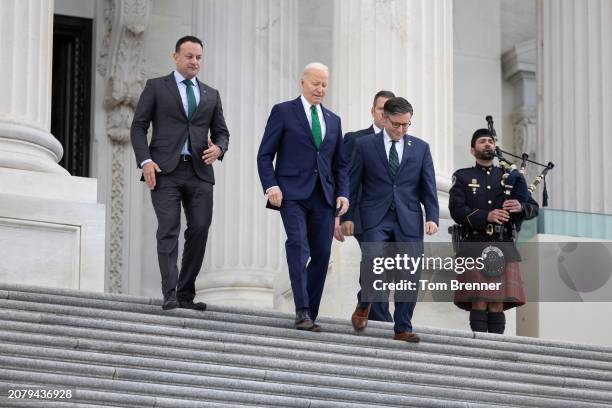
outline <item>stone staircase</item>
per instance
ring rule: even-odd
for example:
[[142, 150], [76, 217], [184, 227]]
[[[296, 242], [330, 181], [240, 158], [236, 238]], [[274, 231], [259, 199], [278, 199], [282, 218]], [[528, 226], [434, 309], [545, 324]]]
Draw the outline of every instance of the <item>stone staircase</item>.
[[[412, 344], [390, 340], [392, 325], [372, 321], [364, 334], [355, 335], [348, 319], [319, 319], [324, 332], [315, 333], [293, 330], [293, 315], [263, 310], [250, 310], [210, 305], [206, 312], [183, 310], [161, 311], [161, 300], [137, 297], [5, 284], [0, 284], [0, 407], [118, 406], [123, 407], [435, 407], [612, 407], [612, 348], [518, 337], [493, 335], [422, 327], [416, 330], [422, 337], [422, 343]], [[70, 389], [72, 399], [11, 399], [7, 397], [9, 389]]]

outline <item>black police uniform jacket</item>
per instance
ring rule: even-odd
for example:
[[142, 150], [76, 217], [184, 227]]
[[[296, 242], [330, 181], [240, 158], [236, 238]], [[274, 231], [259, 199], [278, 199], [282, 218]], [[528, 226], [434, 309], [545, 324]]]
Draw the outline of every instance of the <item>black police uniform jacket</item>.
[[[495, 227], [487, 219], [488, 213], [495, 209], [501, 209], [506, 196], [501, 182], [504, 171], [499, 167], [494, 166], [486, 167], [476, 164], [475, 166], [458, 170], [453, 175], [453, 182], [449, 194], [449, 209], [452, 219], [466, 229], [467, 233], [465, 243], [483, 242], [483, 247], [494, 242], [500, 243], [507, 261], [521, 261], [520, 255], [513, 240], [511, 232], [513, 226], [519, 231], [523, 221], [536, 217], [539, 209], [538, 203], [530, 196], [527, 202], [521, 203], [524, 209], [519, 213], [512, 213], [510, 221], [504, 224], [505, 233], [500, 237], [500, 233], [487, 234], [487, 228]], [[464, 249], [470, 248], [475, 249], [480, 247], [474, 244], [465, 244]], [[464, 252], [456, 254], [462, 256], [480, 255]]]

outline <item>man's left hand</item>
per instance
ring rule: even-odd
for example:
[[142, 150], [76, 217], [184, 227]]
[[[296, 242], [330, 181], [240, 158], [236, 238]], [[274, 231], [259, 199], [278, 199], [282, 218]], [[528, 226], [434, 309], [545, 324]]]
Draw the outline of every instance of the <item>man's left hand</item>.
[[514, 199], [512, 199], [504, 201], [502, 209], [503, 209], [509, 212], [514, 213], [522, 212], [522, 206], [518, 200]]
[[438, 230], [438, 228], [437, 224], [431, 221], [427, 221], [425, 225], [425, 231], [427, 235], [431, 235], [435, 234]]
[[222, 153], [221, 149], [216, 145], [209, 139], [208, 142], [208, 149], [206, 149], [203, 153], [202, 160], [206, 163], [204, 164], [210, 165], [215, 162]]
[[338, 197], [336, 203], [336, 208], [338, 211], [337, 216], [341, 216], [345, 214], [348, 211], [349, 207], [349, 201], [347, 198], [343, 197]]

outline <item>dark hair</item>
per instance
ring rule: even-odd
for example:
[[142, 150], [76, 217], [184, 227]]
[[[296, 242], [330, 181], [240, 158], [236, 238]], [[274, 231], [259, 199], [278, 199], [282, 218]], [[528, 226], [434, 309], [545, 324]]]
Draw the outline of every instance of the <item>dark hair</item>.
[[377, 100], [380, 98], [384, 98], [388, 99], [396, 97], [395, 96], [395, 94], [393, 92], [385, 90], [379, 90], [381, 91], [377, 92], [374, 98], [373, 102], [373, 106], [376, 106]]
[[187, 42], [191, 42], [199, 44], [202, 48], [203, 50], [203, 45], [202, 41], [198, 38], [194, 36], [185, 36], [180, 38], [177, 42], [175, 46], [175, 52], [178, 53], [180, 52], [180, 48], [183, 43]]
[[481, 129], [477, 129], [473, 134], [471, 140], [471, 147], [474, 148], [477, 140], [482, 137], [489, 137], [493, 139], [494, 139], [491, 133], [488, 129], [482, 128]]
[[384, 112], [386, 116], [396, 115], [400, 114], [401, 115], [408, 113], [413, 114], [413, 109], [411, 104], [405, 99], [401, 97], [392, 97], [385, 102], [384, 108]]

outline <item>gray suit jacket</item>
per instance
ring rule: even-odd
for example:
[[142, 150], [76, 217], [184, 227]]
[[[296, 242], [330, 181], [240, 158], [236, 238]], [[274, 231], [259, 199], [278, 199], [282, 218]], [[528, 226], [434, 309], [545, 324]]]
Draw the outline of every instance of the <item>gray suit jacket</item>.
[[[194, 169], [201, 180], [214, 184], [214, 175], [212, 166], [204, 163], [201, 158], [202, 152], [208, 148], [208, 137], [209, 131], [214, 144], [220, 147], [222, 151], [221, 161], [228, 148], [229, 134], [223, 114], [220, 96], [218, 91], [198, 81], [200, 92], [200, 102], [191, 119], [187, 118], [173, 73], [171, 75], [148, 80], [140, 97], [134, 116], [131, 128], [131, 140], [138, 166], [146, 159], [151, 159], [158, 164], [164, 174], [170, 173], [177, 167], [185, 141], [190, 137]], [[147, 139], [147, 132], [151, 122], [154, 126], [150, 145]]]

